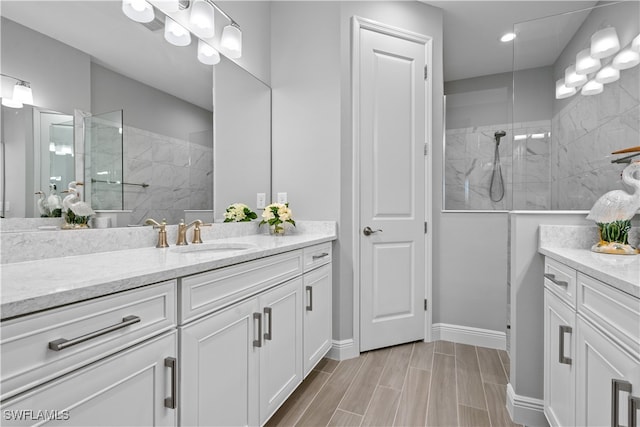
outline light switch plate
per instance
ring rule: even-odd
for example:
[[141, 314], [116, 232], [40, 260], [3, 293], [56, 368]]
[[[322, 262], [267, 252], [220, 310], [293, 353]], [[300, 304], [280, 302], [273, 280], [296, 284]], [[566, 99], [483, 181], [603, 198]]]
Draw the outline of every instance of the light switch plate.
[[284, 204], [288, 202], [287, 193], [285, 192], [281, 192], [277, 193], [277, 203], [279, 203]]
[[264, 193], [257, 193], [256, 208], [259, 209], [264, 209], [266, 205], [266, 194]]

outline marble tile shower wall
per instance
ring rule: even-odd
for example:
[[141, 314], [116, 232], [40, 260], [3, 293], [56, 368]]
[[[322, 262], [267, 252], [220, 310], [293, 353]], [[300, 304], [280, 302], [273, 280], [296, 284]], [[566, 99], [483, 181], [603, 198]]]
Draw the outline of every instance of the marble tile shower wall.
[[569, 104], [555, 114], [552, 120], [552, 133], [554, 141], [552, 152], [551, 172], [552, 180], [552, 209], [575, 209], [588, 210], [602, 194], [616, 188], [622, 188], [620, 174], [625, 164], [611, 164], [611, 151], [637, 145], [640, 140], [639, 126], [640, 120], [640, 66], [621, 71], [621, 79], [605, 86], [603, 93], [593, 96], [574, 96]]
[[[135, 224], [142, 224], [144, 220], [151, 217], [159, 221], [164, 218], [170, 224], [177, 224], [184, 215], [184, 209], [211, 209], [213, 204], [213, 148], [129, 126], [124, 126], [123, 180], [128, 183], [137, 184], [148, 184], [148, 186], [124, 185], [124, 209], [132, 210], [130, 223]], [[119, 198], [119, 190], [101, 191], [101, 197], [105, 205], [113, 204]], [[123, 209], [120, 207], [108, 207], [104, 209]]]
[[[548, 209], [549, 199], [549, 139], [550, 121], [540, 121], [509, 124], [501, 124], [446, 130], [445, 166], [445, 210], [499, 210], [522, 209]], [[505, 130], [508, 134], [501, 139], [499, 149], [505, 192], [504, 198], [496, 203], [489, 198], [489, 189], [493, 170], [495, 144], [494, 133], [499, 130]], [[513, 135], [527, 135], [524, 139], [514, 140]], [[530, 138], [535, 134], [545, 134], [543, 139]]]

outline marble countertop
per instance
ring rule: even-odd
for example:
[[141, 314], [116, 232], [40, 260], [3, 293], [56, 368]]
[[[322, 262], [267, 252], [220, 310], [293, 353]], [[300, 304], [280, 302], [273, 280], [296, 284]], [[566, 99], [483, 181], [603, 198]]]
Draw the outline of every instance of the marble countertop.
[[608, 284], [613, 287], [640, 299], [640, 255], [618, 255], [602, 254], [593, 252], [588, 249], [576, 248], [548, 247], [542, 246], [538, 249], [540, 253], [569, 266], [585, 274]]
[[0, 266], [1, 287], [0, 304], [1, 319], [5, 319], [138, 287], [144, 285], [177, 278], [285, 252], [336, 239], [335, 231], [331, 233], [302, 233], [276, 237], [262, 234], [224, 238], [204, 243], [240, 243], [253, 246], [248, 249], [220, 253], [215, 251], [193, 252], [182, 252], [174, 246], [162, 249], [153, 247], [97, 253], [6, 264]]

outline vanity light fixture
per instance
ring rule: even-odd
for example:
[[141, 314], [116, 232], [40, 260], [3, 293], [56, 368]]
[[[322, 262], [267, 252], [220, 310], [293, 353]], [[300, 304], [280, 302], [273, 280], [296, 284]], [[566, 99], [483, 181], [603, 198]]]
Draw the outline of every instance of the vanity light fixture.
[[586, 75], [582, 74], [577, 74], [575, 65], [570, 65], [572, 66], [567, 67], [565, 71], [565, 85], [570, 88], [574, 87], [578, 87], [586, 83], [588, 79]]
[[582, 88], [581, 90], [581, 94], [586, 96], [599, 94], [603, 92], [603, 84], [598, 82], [595, 80], [591, 80], [585, 84]]
[[620, 50], [620, 45], [616, 30], [614, 27], [607, 27], [598, 31], [592, 35], [591, 40], [590, 53], [593, 58], [601, 59], [612, 55]]
[[16, 80], [13, 90], [12, 98], [2, 97], [2, 105], [11, 108], [16, 108], [18, 109], [23, 107], [23, 104], [33, 105], [33, 95], [30, 83], [26, 81], [4, 74], [0, 74], [3, 76], [11, 79]]
[[569, 87], [565, 85], [564, 79], [560, 79], [556, 81], [556, 99], [563, 99], [568, 98], [576, 94], [577, 91], [575, 87]]
[[531, 139], [544, 139], [546, 136], [547, 135], [546, 132], [544, 133], [536, 133], [531, 135]]
[[152, 22], [155, 17], [153, 6], [145, 0], [123, 0], [122, 5], [122, 9], [125, 15], [131, 19], [137, 22], [143, 23], [147, 23]]
[[640, 34], [639, 34], [633, 39], [631, 49], [639, 53], [640, 53]]
[[578, 74], [586, 75], [594, 72], [601, 68], [601, 64], [600, 59], [592, 57], [590, 53], [590, 47], [581, 51], [576, 55], [576, 59], [575, 72]]
[[509, 42], [515, 39], [517, 36], [516, 34], [512, 32], [508, 32], [501, 36], [500, 39], [501, 42]]
[[207, 65], [215, 65], [220, 62], [220, 55], [218, 51], [212, 47], [202, 40], [198, 40], [198, 52], [197, 57], [200, 62]]
[[191, 42], [191, 33], [186, 29], [168, 16], [165, 16], [165, 27], [164, 36], [166, 41], [176, 46], [188, 46]]
[[615, 56], [612, 62], [613, 67], [619, 70], [623, 70], [628, 69], [640, 64], [640, 54], [631, 48], [626, 48], [619, 53]]
[[528, 135], [526, 134], [517, 134], [519, 135], [514, 135], [514, 140], [516, 141], [523, 140], [527, 139]]
[[214, 36], [214, 8], [206, 0], [195, 0], [191, 6], [190, 17], [189, 21], [193, 27], [195, 32], [199, 37], [206, 38], [210, 38]]
[[239, 27], [235, 21], [231, 21], [231, 23], [224, 27], [221, 40], [220, 45], [226, 52], [229, 57], [236, 59], [242, 57], [242, 33]]
[[596, 74], [595, 81], [604, 84], [611, 83], [617, 81], [620, 77], [620, 71], [612, 66], [611, 65], [607, 65]]

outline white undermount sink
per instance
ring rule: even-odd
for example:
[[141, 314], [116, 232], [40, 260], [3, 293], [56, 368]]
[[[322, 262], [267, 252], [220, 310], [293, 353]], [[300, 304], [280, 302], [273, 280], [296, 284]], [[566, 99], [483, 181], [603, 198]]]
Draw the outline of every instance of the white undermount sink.
[[191, 244], [184, 246], [177, 246], [169, 249], [174, 252], [185, 253], [195, 253], [208, 252], [221, 253], [239, 251], [243, 251], [257, 248], [257, 245], [246, 243], [223, 243], [211, 242], [213, 243]]

